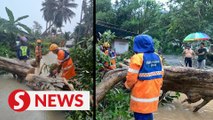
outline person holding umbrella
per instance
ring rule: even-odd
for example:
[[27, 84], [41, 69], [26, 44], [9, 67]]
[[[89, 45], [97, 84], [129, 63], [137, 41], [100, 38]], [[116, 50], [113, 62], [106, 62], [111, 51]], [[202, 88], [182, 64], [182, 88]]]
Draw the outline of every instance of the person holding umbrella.
[[[200, 32], [194, 32], [196, 33], [192, 33], [188, 35], [184, 38], [183, 42], [190, 42], [205, 41], [211, 39], [207, 34]], [[198, 69], [203, 69], [205, 68], [206, 60], [207, 49], [203, 47], [206, 45], [202, 42], [200, 45], [200, 47], [196, 53], [198, 56], [197, 62], [198, 64]]]
[[202, 42], [200, 45], [200, 47], [197, 52], [198, 57], [197, 62], [198, 60], [198, 69], [205, 69], [206, 63], [206, 57], [207, 51], [205, 47], [205, 44]]
[[194, 51], [192, 50], [190, 45], [186, 45], [185, 50], [181, 53], [184, 55], [185, 61], [184, 60], [185, 64], [186, 68], [187, 66], [192, 67], [192, 59], [195, 55]]

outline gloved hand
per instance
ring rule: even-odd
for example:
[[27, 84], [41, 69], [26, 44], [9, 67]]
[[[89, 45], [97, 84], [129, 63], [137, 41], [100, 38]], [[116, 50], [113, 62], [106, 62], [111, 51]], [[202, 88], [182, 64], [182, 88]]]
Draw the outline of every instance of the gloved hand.
[[129, 89], [124, 89], [125, 94], [126, 93], [130, 93], [132, 91]]
[[131, 89], [127, 89], [124, 84], [125, 82], [124, 80], [123, 82], [122, 89], [123, 89], [125, 93], [130, 93], [131, 91]]

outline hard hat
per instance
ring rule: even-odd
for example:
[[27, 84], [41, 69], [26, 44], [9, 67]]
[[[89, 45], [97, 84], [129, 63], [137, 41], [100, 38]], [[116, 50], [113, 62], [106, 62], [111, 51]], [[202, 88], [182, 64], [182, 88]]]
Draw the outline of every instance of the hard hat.
[[110, 47], [110, 44], [107, 42], [106, 41], [103, 45], [103, 47], [107, 47], [106, 48]]
[[58, 49], [58, 45], [56, 44], [51, 44], [49, 48], [50, 51], [54, 51], [54, 50]]
[[35, 41], [38, 43], [41, 43], [43, 41], [39, 39]]

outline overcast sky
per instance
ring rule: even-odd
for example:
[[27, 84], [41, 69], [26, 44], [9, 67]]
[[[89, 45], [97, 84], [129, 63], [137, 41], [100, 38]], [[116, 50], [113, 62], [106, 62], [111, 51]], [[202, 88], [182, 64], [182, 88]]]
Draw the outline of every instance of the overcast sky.
[[[46, 22], [45, 21], [43, 18], [42, 13], [40, 10], [42, 7], [41, 5], [44, 0], [0, 0], [0, 17], [7, 19], [8, 19], [6, 12], [5, 7], [8, 7], [13, 13], [16, 20], [17, 18], [18, 17], [26, 15], [29, 15], [29, 17], [20, 21], [21, 23], [25, 24], [29, 27], [32, 28], [33, 24], [33, 21], [35, 21], [39, 22], [42, 26], [43, 27], [42, 31], [46, 30], [45, 29]], [[62, 30], [69, 31], [73, 32], [74, 29], [78, 22], [79, 24], [80, 20], [80, 14], [81, 10], [82, 0], [75, 0], [74, 2], [78, 4], [78, 7], [74, 9], [72, 9], [76, 14], [76, 16], [72, 19], [71, 20], [71, 25], [70, 23], [63, 26]]]
[[[168, 0], [155, 0], [163, 3], [169, 2], [168, 1]], [[111, 3], [113, 3], [117, 0], [111, 0]]]

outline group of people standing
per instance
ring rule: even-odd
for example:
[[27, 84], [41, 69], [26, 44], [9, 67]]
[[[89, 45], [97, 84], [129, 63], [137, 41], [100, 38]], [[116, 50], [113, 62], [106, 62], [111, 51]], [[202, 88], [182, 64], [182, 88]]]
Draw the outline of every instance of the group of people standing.
[[[68, 82], [68, 80], [69, 80], [75, 76], [76, 76], [75, 67], [73, 63], [72, 59], [69, 54], [66, 50], [60, 49], [58, 45], [53, 43], [49, 47], [49, 51], [50, 51], [56, 55], [57, 55], [58, 65], [58, 67], [52, 71], [54, 75], [61, 73], [61, 77], [63, 78], [63, 82], [68, 86], [70, 90], [74, 90], [74, 88], [71, 83], [70, 85]], [[22, 61], [26, 62], [30, 57], [30, 51], [27, 38], [24, 36], [19, 36], [17, 42], [17, 58], [21, 61]], [[36, 41], [35, 52], [35, 56], [36, 66], [38, 67], [40, 66], [40, 62], [42, 58], [42, 41], [41, 39], [37, 39]]]
[[192, 67], [192, 61], [195, 57], [196, 55], [198, 56], [197, 59], [197, 68], [200, 69], [205, 69], [206, 64], [206, 60], [207, 50], [205, 47], [205, 44], [202, 42], [200, 45], [199, 49], [195, 51], [192, 50], [190, 46], [191, 45], [187, 45], [182, 53], [184, 56], [185, 60], [184, 60], [186, 68], [187, 66]]

